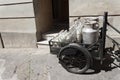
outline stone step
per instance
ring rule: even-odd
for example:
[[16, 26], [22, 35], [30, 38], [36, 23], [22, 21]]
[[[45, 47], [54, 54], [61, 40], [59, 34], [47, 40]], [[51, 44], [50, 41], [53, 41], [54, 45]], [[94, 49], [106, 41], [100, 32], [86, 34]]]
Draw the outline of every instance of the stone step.
[[45, 34], [43, 35], [43, 39], [45, 39], [49, 40], [58, 35], [58, 33], [55, 33], [51, 34]]
[[45, 40], [37, 42], [37, 46], [42, 45], [49, 45], [49, 41], [48, 40]]
[[36, 37], [36, 32], [26, 33], [12, 32], [1, 32], [1, 35], [3, 42], [5, 48], [36, 48], [37, 47], [36, 44], [36, 39], [35, 35]]
[[50, 40], [58, 34], [59, 33], [48, 33], [41, 35], [43, 36], [43, 40], [42, 40], [38, 42], [37, 41], [37, 45], [49, 45], [49, 40]]

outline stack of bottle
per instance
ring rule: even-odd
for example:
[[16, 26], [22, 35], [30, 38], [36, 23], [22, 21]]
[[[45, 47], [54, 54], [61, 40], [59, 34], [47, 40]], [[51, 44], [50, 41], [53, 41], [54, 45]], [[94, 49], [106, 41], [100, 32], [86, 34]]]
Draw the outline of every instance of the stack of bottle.
[[[54, 37], [54, 41], [61, 42], [69, 42], [67, 43], [77, 42], [81, 43], [82, 40], [84, 43], [88, 43], [85, 41], [87, 41], [90, 43], [90, 41], [88, 40], [86, 40], [88, 36], [89, 37], [95, 36], [93, 37], [95, 38], [97, 38], [95, 37], [99, 35], [95, 33], [98, 33], [98, 27], [95, 26], [94, 24], [97, 24], [98, 20], [97, 22], [98, 18], [92, 17], [83, 17], [81, 18], [75, 19], [73, 25], [70, 26], [69, 31], [65, 30], [61, 30], [57, 36], [56, 37], [55, 39]], [[97, 28], [96, 31], [97, 32], [91, 33], [89, 32], [92, 32], [94, 29], [94, 32], [96, 27]], [[90, 40], [92, 40], [96, 41], [95, 40], [90, 38]], [[92, 43], [94, 41], [91, 41]]]

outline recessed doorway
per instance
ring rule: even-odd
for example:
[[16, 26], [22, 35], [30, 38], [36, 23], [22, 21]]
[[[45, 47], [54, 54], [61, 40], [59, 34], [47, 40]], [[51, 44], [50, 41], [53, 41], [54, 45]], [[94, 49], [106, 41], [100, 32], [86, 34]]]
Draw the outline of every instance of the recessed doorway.
[[[69, 4], [68, 0], [52, 0], [52, 4], [53, 14], [53, 22], [55, 26], [53, 27], [55, 28], [68, 29], [69, 27]], [[60, 26], [62, 27], [57, 27]]]

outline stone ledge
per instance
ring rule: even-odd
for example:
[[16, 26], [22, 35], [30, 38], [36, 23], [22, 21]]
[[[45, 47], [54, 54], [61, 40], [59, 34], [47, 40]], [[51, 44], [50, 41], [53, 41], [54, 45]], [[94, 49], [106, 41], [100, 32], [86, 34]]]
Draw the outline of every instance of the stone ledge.
[[36, 40], [37, 42], [36, 37], [36, 33], [24, 33], [10, 32], [2, 32], [1, 34], [5, 48], [36, 48], [37, 47], [36, 44]]

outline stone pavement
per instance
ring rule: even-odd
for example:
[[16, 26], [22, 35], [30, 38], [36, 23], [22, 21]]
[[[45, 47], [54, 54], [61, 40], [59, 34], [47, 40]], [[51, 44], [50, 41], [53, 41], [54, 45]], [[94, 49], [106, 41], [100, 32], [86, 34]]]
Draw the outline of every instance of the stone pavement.
[[83, 75], [77, 74], [73, 74], [68, 72], [58, 63], [58, 59], [57, 59], [56, 55], [53, 55], [49, 53], [49, 47], [47, 46], [41, 46], [37, 49], [33, 48], [15, 49], [0, 49], [0, 80], [120, 80], [120, 70], [119, 68], [115, 68], [110, 71], [107, 71], [101, 70], [101, 72], [93, 74], [81, 74]]

